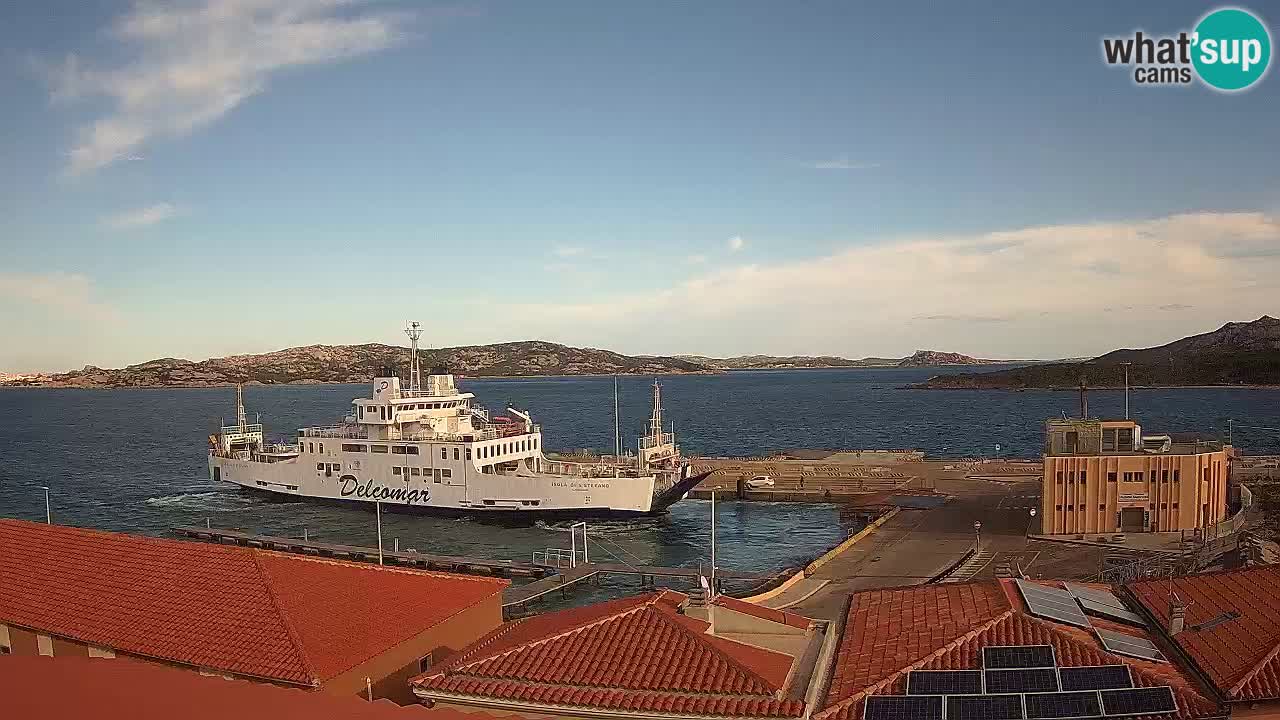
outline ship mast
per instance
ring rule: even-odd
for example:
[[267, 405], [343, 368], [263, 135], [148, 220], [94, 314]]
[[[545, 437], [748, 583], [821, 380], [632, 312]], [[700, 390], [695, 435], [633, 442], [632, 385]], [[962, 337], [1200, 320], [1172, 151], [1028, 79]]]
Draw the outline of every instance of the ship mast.
[[618, 395], [618, 380], [616, 374], [613, 379], [614, 403], [615, 425], [615, 462], [621, 458], [622, 451], [620, 427], [619, 402]]
[[243, 433], [247, 432], [247, 425], [246, 414], [243, 399], [243, 385], [237, 382], [236, 389], [237, 421], [239, 432]]
[[663, 433], [661, 398], [661, 393], [658, 381], [655, 379], [654, 385], [653, 404], [653, 411], [650, 424], [649, 435], [655, 438], [654, 442], [661, 443], [661, 437]]
[[405, 331], [411, 341], [411, 359], [409, 385], [409, 391], [420, 391], [420, 363], [418, 347], [418, 341], [421, 335], [420, 323], [416, 322], [410, 322], [410, 326]]

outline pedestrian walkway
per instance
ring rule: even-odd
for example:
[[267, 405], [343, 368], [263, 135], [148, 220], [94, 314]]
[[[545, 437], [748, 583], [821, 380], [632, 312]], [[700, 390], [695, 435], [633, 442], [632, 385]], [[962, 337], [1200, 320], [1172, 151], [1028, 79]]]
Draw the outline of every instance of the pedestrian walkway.
[[995, 552], [984, 549], [970, 556], [967, 560], [941, 580], [942, 583], [954, 583], [965, 582], [971, 579], [991, 562], [995, 556]]

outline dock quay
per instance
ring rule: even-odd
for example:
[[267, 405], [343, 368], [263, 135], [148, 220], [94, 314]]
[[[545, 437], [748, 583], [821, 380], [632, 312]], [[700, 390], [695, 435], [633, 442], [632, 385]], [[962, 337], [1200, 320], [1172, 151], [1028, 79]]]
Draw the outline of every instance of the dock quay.
[[[567, 567], [563, 565], [441, 555], [405, 550], [384, 550], [381, 554], [384, 564], [467, 574], [512, 578], [534, 578], [533, 582], [510, 586], [504, 593], [503, 604], [504, 612], [521, 612], [534, 602], [558, 591], [563, 594], [571, 587], [607, 574], [637, 577], [642, 587], [652, 587], [659, 578], [683, 578], [696, 585], [702, 570], [687, 567], [639, 566], [615, 563], [579, 562]], [[231, 529], [191, 526], [178, 526], [171, 529], [172, 533], [194, 540], [364, 562], [378, 563], [378, 548], [321, 542], [313, 540], [248, 533]], [[717, 584], [727, 581], [767, 582], [776, 578], [776, 574], [743, 572], [718, 569]]]
[[[187, 538], [222, 544], [233, 544], [287, 552], [345, 559], [363, 562], [378, 562], [379, 553], [377, 548], [320, 542], [312, 540], [246, 533], [236, 530], [191, 526], [172, 527], [173, 533]], [[409, 550], [384, 550], [381, 554], [385, 564], [461, 573], [513, 578], [541, 578], [556, 572], [555, 568], [534, 563], [421, 553]]]

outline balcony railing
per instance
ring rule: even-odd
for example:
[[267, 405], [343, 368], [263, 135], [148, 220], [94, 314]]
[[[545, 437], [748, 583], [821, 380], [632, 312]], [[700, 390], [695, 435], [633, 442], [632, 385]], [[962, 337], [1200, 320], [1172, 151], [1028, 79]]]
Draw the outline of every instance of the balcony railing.
[[263, 433], [263, 424], [249, 424], [243, 427], [243, 431], [239, 425], [222, 426], [221, 430], [221, 434], [225, 435], [238, 434], [259, 434]]

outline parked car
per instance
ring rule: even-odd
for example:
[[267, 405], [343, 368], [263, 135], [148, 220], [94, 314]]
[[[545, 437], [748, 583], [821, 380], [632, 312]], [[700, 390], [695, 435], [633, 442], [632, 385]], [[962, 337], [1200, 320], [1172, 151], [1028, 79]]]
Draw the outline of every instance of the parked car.
[[774, 480], [769, 475], [758, 475], [747, 480], [746, 483], [747, 487], [751, 489], [772, 488], [775, 484]]

